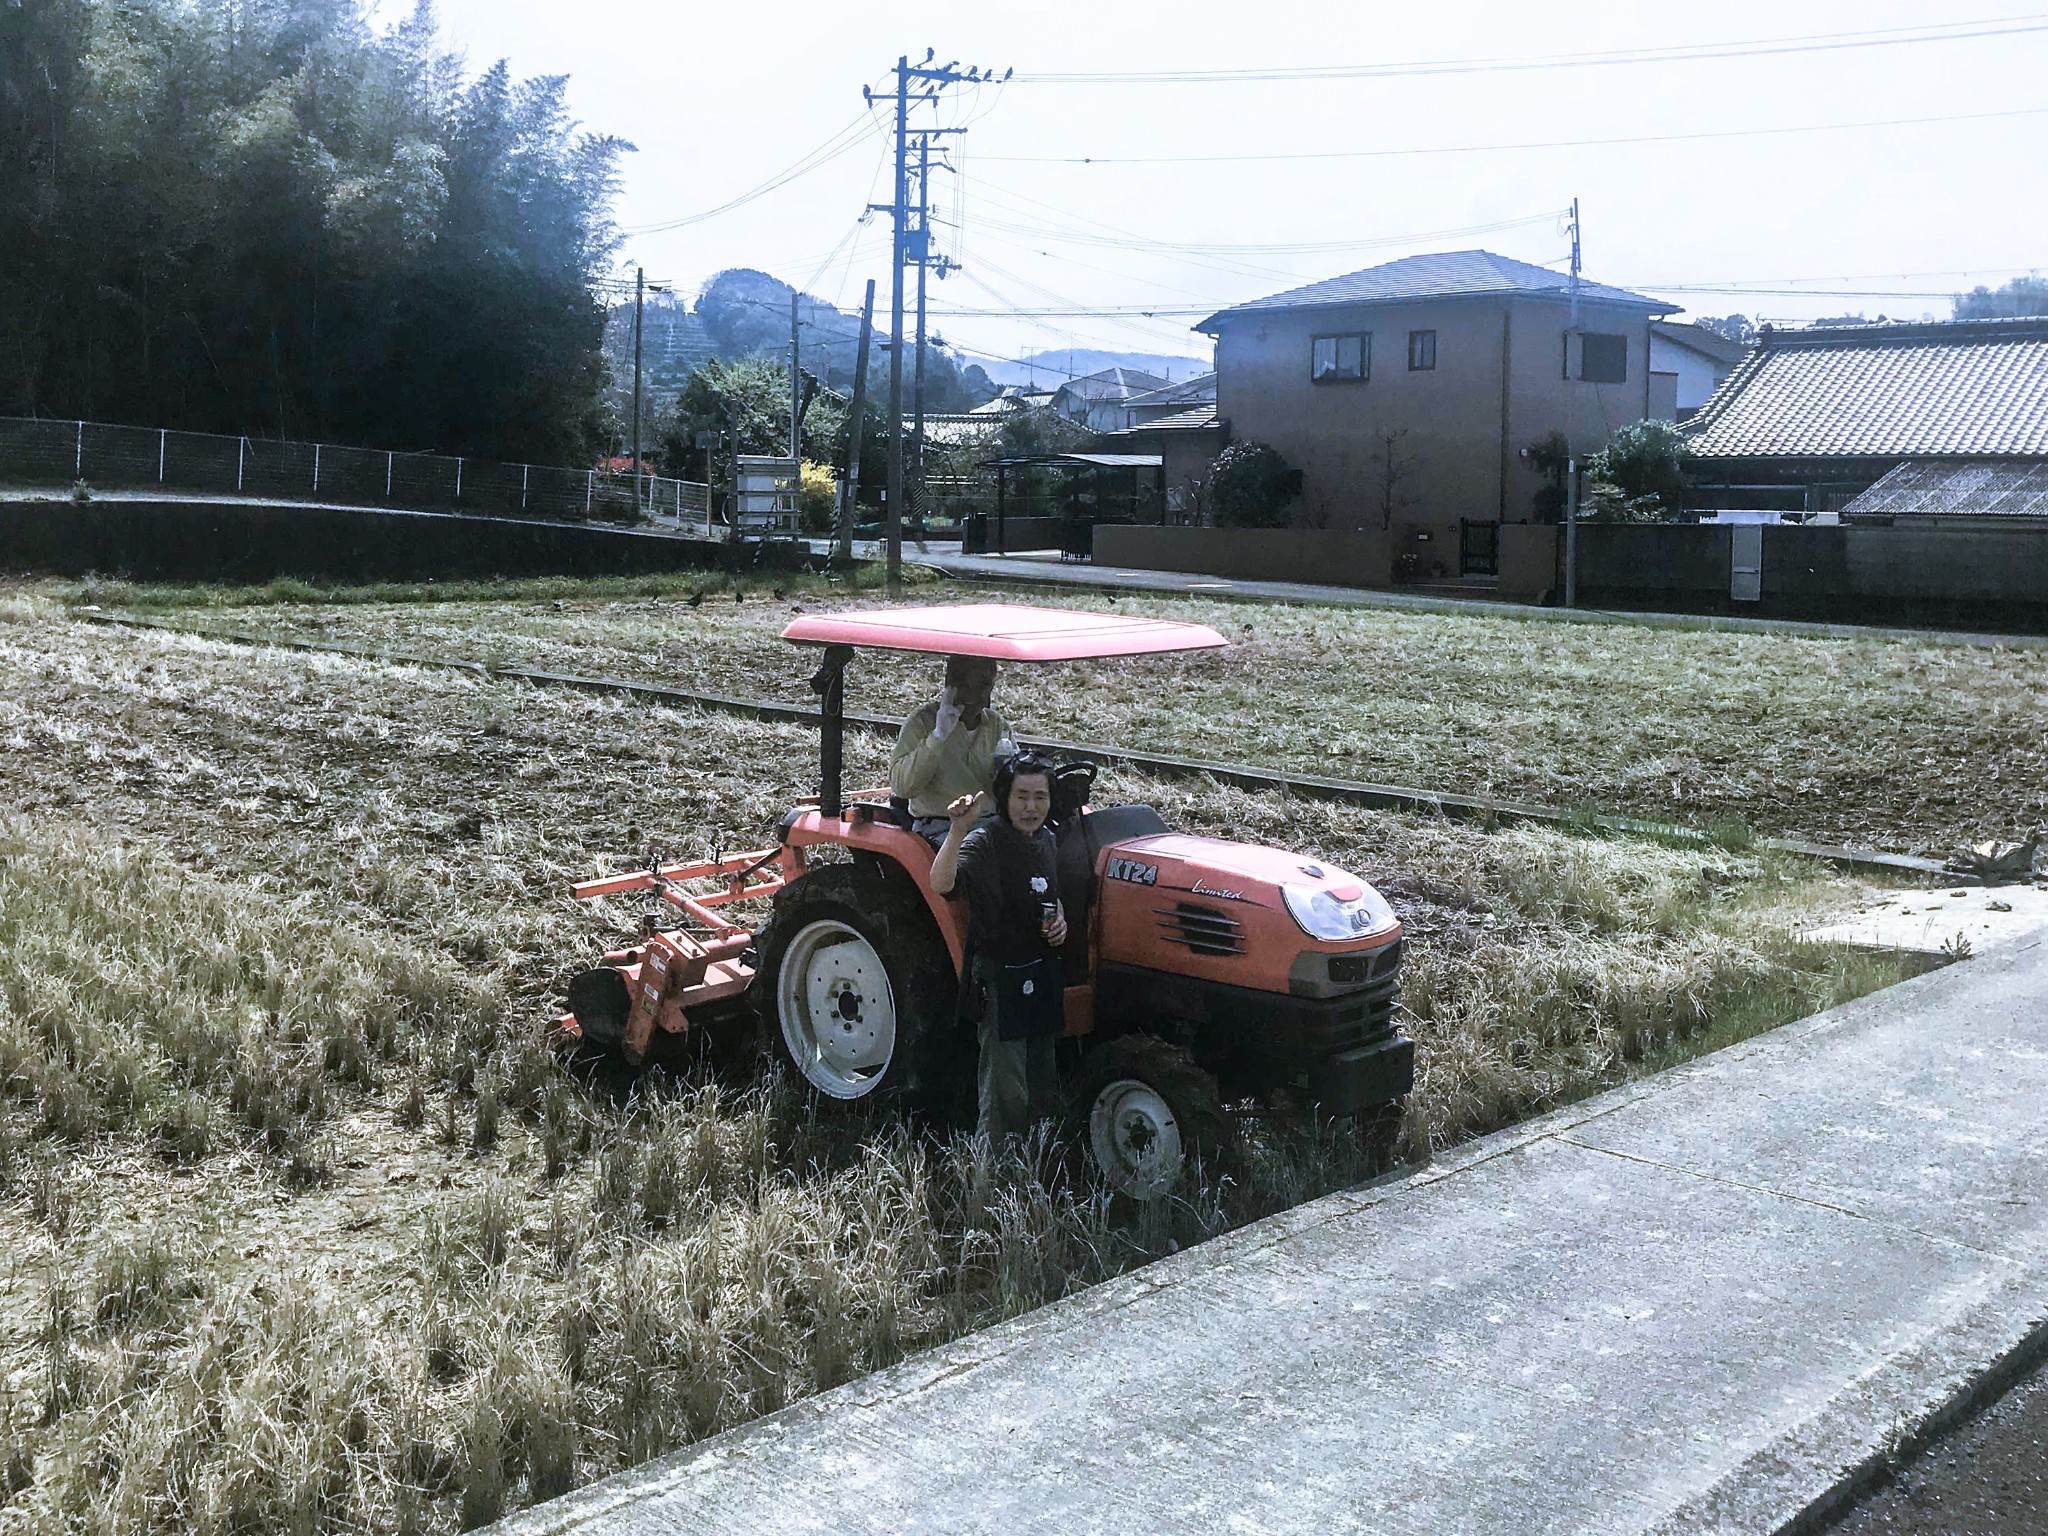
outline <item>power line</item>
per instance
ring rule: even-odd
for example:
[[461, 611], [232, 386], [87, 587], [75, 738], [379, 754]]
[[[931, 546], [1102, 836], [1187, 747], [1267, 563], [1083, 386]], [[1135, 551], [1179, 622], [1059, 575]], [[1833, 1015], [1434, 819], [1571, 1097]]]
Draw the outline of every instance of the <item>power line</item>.
[[1375, 64], [1210, 70], [1018, 73], [1019, 84], [1167, 84], [1284, 82], [1458, 74], [1500, 73], [1622, 66], [1888, 47], [2048, 32], [2048, 12], [1864, 31], [1797, 35], [1704, 44], [1529, 57], [1488, 57]]
[[984, 218], [977, 220], [976, 227], [994, 228], [1059, 243], [1142, 249], [1171, 253], [1242, 253], [1275, 255], [1340, 253], [1344, 251], [1429, 243], [1446, 239], [1467, 237], [1551, 222], [1558, 218], [1558, 210], [1547, 210], [1539, 214], [1455, 228], [1394, 235], [1335, 240], [1259, 243], [1173, 241], [1137, 236], [1117, 236], [1038, 225], [1019, 224]]
[[629, 236], [663, 233], [707, 221], [737, 209], [788, 184], [834, 160], [858, 145], [872, 126], [870, 113], [864, 112], [814, 149], [759, 185], [722, 204], [699, 213], [670, 220], [624, 228], [621, 232]]
[[1988, 112], [1786, 126], [1579, 139], [1359, 150], [1282, 152], [1278, 153], [1117, 157], [1109, 156], [982, 156], [983, 160], [1010, 163], [1078, 165], [1131, 165], [1265, 163], [1418, 157], [1738, 139], [2019, 118], [2048, 114], [2048, 108], [2022, 108]]

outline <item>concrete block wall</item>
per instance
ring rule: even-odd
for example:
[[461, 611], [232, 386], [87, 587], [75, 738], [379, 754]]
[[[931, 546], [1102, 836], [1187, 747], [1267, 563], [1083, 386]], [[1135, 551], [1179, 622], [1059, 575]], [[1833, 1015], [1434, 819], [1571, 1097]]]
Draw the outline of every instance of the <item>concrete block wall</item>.
[[1103, 524], [1095, 529], [1094, 561], [1099, 566], [1186, 572], [1238, 579], [1380, 587], [1390, 584], [1392, 536], [1380, 530], [1327, 530], [1183, 528]]
[[188, 501], [0, 502], [0, 571], [77, 576], [99, 574], [168, 581], [205, 580], [262, 581], [284, 576], [345, 580], [414, 580], [501, 576], [638, 574], [718, 567], [738, 558], [779, 567], [796, 563], [805, 553], [789, 546], [739, 546], [599, 527], [433, 513]]

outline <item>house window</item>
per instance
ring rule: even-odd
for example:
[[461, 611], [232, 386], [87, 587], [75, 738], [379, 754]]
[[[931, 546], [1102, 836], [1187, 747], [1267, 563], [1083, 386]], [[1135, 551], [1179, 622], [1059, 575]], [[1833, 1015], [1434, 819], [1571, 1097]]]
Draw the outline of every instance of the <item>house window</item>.
[[1580, 368], [1580, 381], [1607, 384], [1626, 382], [1628, 341], [1626, 335], [1596, 334], [1589, 333], [1581, 335]]
[[1436, 366], [1437, 334], [1435, 330], [1410, 331], [1408, 338], [1408, 366], [1411, 371], [1433, 370]]
[[1346, 335], [1317, 336], [1312, 339], [1312, 359], [1311, 374], [1313, 382], [1361, 381], [1369, 376], [1370, 352], [1370, 334], [1351, 334]]

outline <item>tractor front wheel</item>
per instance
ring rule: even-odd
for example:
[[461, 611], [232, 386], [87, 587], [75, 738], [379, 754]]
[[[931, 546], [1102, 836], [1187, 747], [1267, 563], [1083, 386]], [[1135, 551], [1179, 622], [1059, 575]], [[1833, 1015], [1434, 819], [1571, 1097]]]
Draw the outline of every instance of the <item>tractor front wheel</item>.
[[1155, 1037], [1129, 1034], [1099, 1047], [1085, 1059], [1072, 1101], [1071, 1119], [1090, 1157], [1110, 1186], [1139, 1200], [1163, 1199], [1178, 1186], [1187, 1167], [1198, 1160], [1212, 1160], [1229, 1148], [1232, 1132], [1215, 1081], [1180, 1048]]

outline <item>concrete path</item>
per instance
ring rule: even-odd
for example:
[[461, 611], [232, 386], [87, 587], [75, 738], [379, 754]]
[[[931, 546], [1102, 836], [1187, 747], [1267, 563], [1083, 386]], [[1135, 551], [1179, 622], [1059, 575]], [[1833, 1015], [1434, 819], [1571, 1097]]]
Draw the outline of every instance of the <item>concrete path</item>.
[[506, 1533], [1143, 1533], [1769, 1533], [1840, 1495], [1872, 1461], [1959, 1405], [1983, 1372], [2040, 1337], [2048, 1299], [2048, 950], [2036, 941], [1963, 963], [1462, 1149], [1408, 1177], [1317, 1201], [515, 1518]]
[[2048, 875], [2030, 883], [1874, 890], [1849, 913], [1800, 936], [1811, 941], [1877, 949], [1899, 949], [1934, 954], [1981, 954], [2017, 943], [2033, 942], [2048, 934]]

